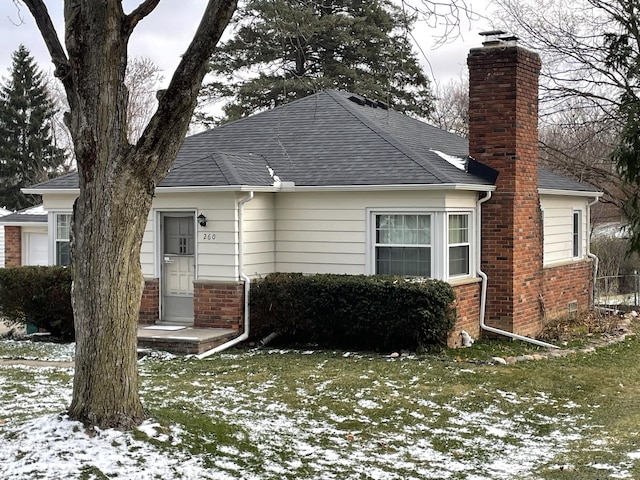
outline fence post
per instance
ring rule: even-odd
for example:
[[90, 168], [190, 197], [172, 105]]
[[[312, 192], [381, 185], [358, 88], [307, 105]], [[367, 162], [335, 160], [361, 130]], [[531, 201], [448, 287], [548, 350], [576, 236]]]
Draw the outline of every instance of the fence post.
[[638, 305], [639, 285], [640, 287], [638, 276], [638, 271], [634, 269], [634, 307]]

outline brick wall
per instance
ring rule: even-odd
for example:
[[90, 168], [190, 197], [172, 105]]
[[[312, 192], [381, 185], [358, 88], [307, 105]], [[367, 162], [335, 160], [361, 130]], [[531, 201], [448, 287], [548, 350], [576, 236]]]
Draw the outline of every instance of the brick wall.
[[16, 267], [22, 265], [22, 259], [21, 226], [10, 226], [4, 225], [5, 233], [5, 267]]
[[488, 276], [486, 324], [523, 335], [535, 335], [541, 327], [541, 306], [539, 295], [542, 291], [542, 221], [537, 187], [538, 151], [537, 109], [538, 76], [541, 64], [537, 54], [516, 46], [485, 47], [471, 50], [468, 57], [470, 93], [469, 116], [469, 154], [480, 162], [499, 171], [493, 198], [482, 205], [482, 268]]
[[455, 327], [447, 342], [449, 347], [454, 348], [462, 346], [460, 334], [461, 330], [465, 330], [474, 339], [480, 337], [480, 332], [479, 315], [480, 307], [481, 285], [480, 280], [476, 282], [453, 286], [456, 296], [456, 301], [457, 319]]
[[159, 311], [159, 279], [145, 279], [144, 287], [141, 302], [139, 316], [139, 323], [143, 325], [153, 325], [158, 321], [160, 316]]
[[197, 328], [230, 328], [238, 331], [242, 330], [244, 322], [244, 285], [241, 283], [224, 283], [196, 281], [194, 284], [194, 326]]
[[591, 298], [593, 283], [593, 263], [589, 260], [581, 262], [573, 263], [561, 266], [544, 268], [544, 284], [543, 301], [545, 316], [547, 320], [559, 316], [567, 315], [568, 311], [568, 303], [577, 301], [578, 312], [583, 312], [591, 308]]

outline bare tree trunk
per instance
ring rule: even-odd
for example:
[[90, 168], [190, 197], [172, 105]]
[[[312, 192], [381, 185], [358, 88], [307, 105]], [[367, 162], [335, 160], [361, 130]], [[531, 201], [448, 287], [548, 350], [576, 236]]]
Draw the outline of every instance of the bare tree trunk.
[[209, 0], [196, 34], [184, 55], [156, 112], [134, 146], [127, 140], [127, 120], [128, 92], [124, 82], [129, 37], [138, 22], [153, 11], [161, 0], [145, 0], [129, 14], [123, 13], [121, 0], [83, 1], [65, 0], [65, 28], [66, 52], [60, 43], [43, 0], [23, 0], [35, 18], [56, 67], [56, 74], [64, 85], [70, 111], [65, 118], [73, 139], [78, 169], [80, 193], [74, 206], [72, 236], [73, 300], [76, 335], [76, 352], [73, 396], [69, 416], [90, 425], [128, 429], [139, 424], [146, 417], [138, 394], [137, 355], [137, 327], [143, 282], [140, 264], [140, 247], [155, 187], [166, 175], [184, 139], [209, 59], [236, 6], [236, 0]]
[[141, 422], [145, 416], [138, 394], [137, 355], [137, 321], [143, 282], [139, 258], [142, 237], [151, 202], [151, 195], [140, 194], [146, 190], [132, 178], [117, 177], [101, 179], [79, 197], [74, 208], [74, 235], [72, 249], [74, 278], [73, 297], [77, 343], [73, 396], [69, 415], [87, 424], [126, 429]]

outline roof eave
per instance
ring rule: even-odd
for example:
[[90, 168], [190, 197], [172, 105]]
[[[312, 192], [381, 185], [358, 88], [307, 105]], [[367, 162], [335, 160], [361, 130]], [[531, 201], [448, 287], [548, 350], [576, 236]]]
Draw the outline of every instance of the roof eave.
[[48, 188], [50, 189], [44, 188], [22, 188], [20, 192], [27, 194], [37, 195], [60, 194], [74, 194], [79, 195], [79, 188]]
[[461, 184], [448, 184], [401, 184], [379, 185], [337, 185], [315, 186], [296, 186], [292, 188], [284, 188], [279, 191], [374, 191], [413, 191], [417, 190], [430, 191], [452, 190], [484, 192], [493, 191], [497, 188], [493, 185]]
[[604, 192], [594, 191], [565, 190], [543, 188], [539, 188], [538, 191], [539, 195], [546, 195], [569, 196], [599, 198], [603, 196]]
[[[472, 191], [495, 191], [495, 185], [459, 184], [393, 184], [387, 185], [383, 184], [377, 185], [338, 185], [304, 186], [283, 182], [283, 184], [275, 186], [230, 185], [226, 186], [204, 186], [156, 187], [156, 193], [206, 193], [239, 191], [244, 192], [252, 191], [256, 192], [329, 191], [397, 191], [420, 190], [449, 190]], [[50, 195], [60, 195], [79, 194], [79, 188], [38, 189], [26, 188], [21, 190], [27, 194]]]
[[13, 221], [3, 222], [0, 217], [0, 225], [5, 226], [15, 226], [26, 227], [47, 226], [47, 222], [46, 220], [34, 221]]

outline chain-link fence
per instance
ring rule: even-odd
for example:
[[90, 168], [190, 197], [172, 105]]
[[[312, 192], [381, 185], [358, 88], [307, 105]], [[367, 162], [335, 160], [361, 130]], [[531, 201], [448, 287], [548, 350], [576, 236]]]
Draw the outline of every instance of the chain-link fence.
[[599, 306], [616, 307], [624, 306], [628, 307], [632, 307], [640, 305], [640, 273], [636, 271], [630, 275], [608, 276], [599, 277], [596, 279], [595, 292], [595, 304]]

